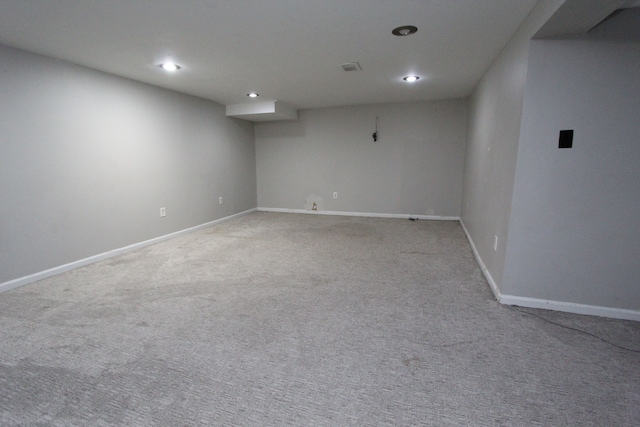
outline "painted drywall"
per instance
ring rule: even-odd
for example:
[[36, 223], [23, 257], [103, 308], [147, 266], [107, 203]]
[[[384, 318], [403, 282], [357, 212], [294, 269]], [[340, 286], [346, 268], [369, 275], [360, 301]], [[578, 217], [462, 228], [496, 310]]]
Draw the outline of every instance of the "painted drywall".
[[[481, 262], [495, 292], [499, 293], [504, 269], [515, 172], [525, 86], [527, 78], [527, 67], [529, 40], [563, 2], [562, 0], [543, 0], [537, 4], [481, 80], [472, 95], [470, 103], [461, 210], [461, 219], [474, 245]], [[494, 250], [495, 235], [498, 239], [497, 250]]]
[[[0, 47], [0, 202], [0, 283], [207, 222], [256, 207], [255, 153], [253, 125], [248, 122], [225, 117], [224, 107], [215, 103], [124, 79], [49, 58], [6, 47]], [[166, 217], [160, 218], [159, 207], [166, 207]], [[223, 196], [223, 205], [218, 204], [218, 196]]]
[[[514, 296], [633, 310], [640, 310], [640, 170], [640, 42], [626, 42], [607, 39], [603, 41], [591, 35], [579, 40], [532, 41], [529, 54], [527, 83], [524, 101], [522, 128], [518, 152], [508, 249], [502, 292]], [[574, 129], [573, 149], [558, 149], [558, 134], [561, 129]]]
[[[459, 216], [466, 130], [467, 100], [442, 101], [301, 110], [297, 120], [268, 123], [259, 123], [255, 125], [258, 192], [258, 204], [259, 208], [304, 209], [309, 207], [308, 201], [315, 196], [319, 200], [318, 209], [323, 211], [406, 215]], [[378, 139], [375, 143], [372, 136], [378, 117]], [[333, 192], [338, 192], [338, 199], [333, 198]]]

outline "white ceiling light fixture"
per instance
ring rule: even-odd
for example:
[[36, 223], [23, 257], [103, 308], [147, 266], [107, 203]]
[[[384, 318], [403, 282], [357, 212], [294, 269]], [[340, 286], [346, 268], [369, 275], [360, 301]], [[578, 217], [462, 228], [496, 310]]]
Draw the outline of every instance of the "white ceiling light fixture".
[[398, 27], [393, 30], [392, 29], [392, 34], [396, 36], [402, 37], [410, 35], [416, 33], [418, 29], [417, 27], [408, 25], [410, 26], [404, 26]]
[[247, 94], [248, 97], [252, 98], [256, 98], [260, 95], [259, 94], [255, 92], [251, 92]]
[[420, 79], [420, 77], [415, 75], [411, 75], [404, 77], [403, 80], [409, 83], [412, 83]]
[[165, 62], [159, 65], [164, 70], [168, 72], [174, 72], [180, 70], [181, 68], [179, 65], [169, 61], [170, 62]]

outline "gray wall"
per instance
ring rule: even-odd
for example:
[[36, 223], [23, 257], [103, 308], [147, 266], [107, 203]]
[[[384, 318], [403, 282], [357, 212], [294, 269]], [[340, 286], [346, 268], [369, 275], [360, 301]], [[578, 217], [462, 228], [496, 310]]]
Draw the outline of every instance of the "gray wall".
[[[312, 194], [320, 199], [319, 210], [378, 214], [459, 216], [466, 130], [467, 100], [445, 101], [332, 108], [300, 111], [298, 119], [293, 121], [259, 123], [255, 126], [258, 191], [258, 207], [265, 208], [303, 209]], [[375, 143], [371, 136], [375, 129], [376, 115], [378, 119], [379, 140]], [[338, 199], [332, 199], [332, 192], [338, 192]]]
[[[52, 59], [0, 46], [0, 201], [0, 283], [128, 245], [208, 222], [256, 207], [255, 152], [252, 123], [226, 118], [224, 108], [215, 103], [138, 83]], [[159, 218], [159, 207], [166, 207], [167, 217]], [[224, 196], [224, 205], [218, 205], [218, 196]]]
[[[527, 67], [529, 40], [563, 2], [562, 0], [543, 0], [537, 4], [478, 84], [471, 98], [470, 105], [461, 212], [461, 218], [489, 275], [500, 289], [505, 262], [517, 154], [525, 86], [527, 77]], [[497, 251], [494, 251], [494, 236], [498, 236]]]
[[[635, 310], [640, 309], [640, 165], [640, 43], [628, 43], [611, 40], [601, 41], [592, 36], [583, 40], [549, 41], [532, 41], [531, 45], [514, 191], [507, 258], [502, 291], [506, 294], [542, 299]], [[574, 129], [574, 148], [558, 149], [558, 132], [562, 129]]]

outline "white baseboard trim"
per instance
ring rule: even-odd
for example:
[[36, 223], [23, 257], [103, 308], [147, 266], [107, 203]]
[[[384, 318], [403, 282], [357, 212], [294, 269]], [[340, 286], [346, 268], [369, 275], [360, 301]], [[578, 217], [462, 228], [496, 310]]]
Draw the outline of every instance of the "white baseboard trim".
[[322, 215], [341, 216], [364, 217], [389, 218], [408, 219], [410, 218], [422, 220], [433, 220], [454, 221], [458, 221], [460, 218], [456, 216], [446, 216], [424, 215], [395, 214], [377, 213], [350, 212], [336, 211], [312, 211], [304, 209], [290, 209], [276, 208], [258, 207], [257, 210], [263, 212], [292, 213], [301, 214]]
[[501, 304], [531, 308], [544, 309], [587, 315], [627, 320], [640, 321], [640, 311], [624, 309], [590, 305], [533, 298], [502, 294], [487, 268], [483, 262], [467, 229], [462, 220], [459, 220], [461, 224], [477, 261], [484, 275], [488, 282], [496, 300]]
[[208, 227], [243, 216], [258, 210], [256, 208], [235, 214], [199, 225], [133, 244], [65, 264], [36, 273], [5, 282], [0, 284], [0, 292], [6, 291], [78, 268], [84, 266], [151, 245], [185, 234]]
[[463, 229], [469, 243], [472, 249], [474, 255], [481, 269], [483, 274], [488, 282], [496, 300], [501, 303], [501, 293], [498, 287], [487, 268], [479, 254], [471, 237], [466, 227], [460, 218], [460, 223]]
[[539, 299], [502, 294], [500, 300], [501, 304], [531, 308], [544, 309], [586, 315], [590, 315], [602, 317], [619, 319], [636, 321], [640, 321], [640, 311], [599, 306], [595, 306], [575, 303]]

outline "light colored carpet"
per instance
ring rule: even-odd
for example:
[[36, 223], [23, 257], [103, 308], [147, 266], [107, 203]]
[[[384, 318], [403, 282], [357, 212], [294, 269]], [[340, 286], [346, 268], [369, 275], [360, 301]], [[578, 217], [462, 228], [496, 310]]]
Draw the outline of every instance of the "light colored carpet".
[[[447, 222], [256, 213], [0, 294], [0, 424], [4, 426], [130, 426], [147, 425], [170, 426], [411, 426], [640, 426], [640, 355], [495, 302], [458, 223]], [[530, 313], [602, 337], [619, 346], [640, 350], [639, 323], [527, 309]]]

